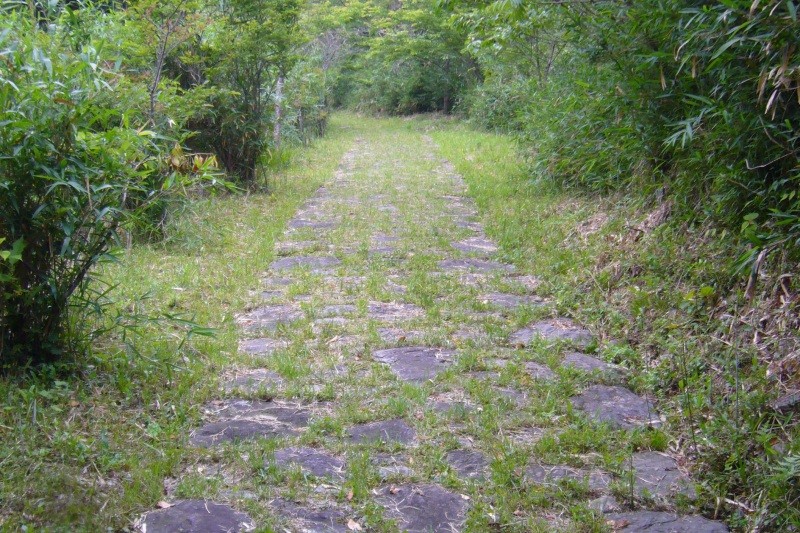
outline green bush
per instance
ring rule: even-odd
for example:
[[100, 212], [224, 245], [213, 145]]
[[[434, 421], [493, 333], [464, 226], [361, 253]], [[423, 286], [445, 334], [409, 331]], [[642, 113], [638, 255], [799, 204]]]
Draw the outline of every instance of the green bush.
[[[213, 152], [230, 176], [246, 186], [255, 185], [259, 162], [270, 145], [274, 123], [274, 97], [278, 79], [290, 70], [295, 59], [293, 51], [298, 41], [297, 24], [299, 13], [298, 0], [237, 0], [223, 5], [221, 13], [215, 13], [207, 37], [190, 40], [175, 52], [181, 59], [173, 62], [171, 75], [180, 80], [184, 89], [191, 89], [206, 83], [216, 88], [215, 94], [211, 95], [209, 112], [201, 118], [190, 122], [188, 126], [199, 134], [189, 144], [198, 150]], [[184, 61], [191, 56], [192, 62]]]
[[79, 336], [69, 336], [71, 328], [80, 327], [82, 315], [95, 306], [87, 291], [98, 263], [109, 258], [124, 225], [185, 182], [173, 165], [182, 163], [163, 149], [175, 141], [160, 138], [150, 131], [129, 125], [129, 118], [119, 110], [126, 96], [113, 90], [120, 76], [112, 70], [114, 66], [89, 45], [76, 52], [63, 46], [70, 28], [60, 24], [48, 32], [40, 31], [28, 17], [7, 13], [0, 22], [0, 46], [4, 67], [0, 74], [0, 219], [0, 362], [3, 370], [56, 362], [83, 342]]

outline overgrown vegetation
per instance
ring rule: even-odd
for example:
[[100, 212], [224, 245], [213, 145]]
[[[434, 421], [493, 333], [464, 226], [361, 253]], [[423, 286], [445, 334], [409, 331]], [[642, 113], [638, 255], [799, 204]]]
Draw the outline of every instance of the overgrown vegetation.
[[624, 2], [570, 3], [558, 6], [534, 2], [512, 3], [494, 2], [479, 7], [450, 3], [457, 24], [470, 30], [469, 45], [481, 62], [487, 79], [474, 97], [475, 104], [464, 111], [484, 126], [517, 133], [534, 152], [531, 159], [538, 174], [596, 190], [637, 190], [647, 194], [657, 190], [664, 201], [673, 202], [680, 214], [695, 222], [710, 222], [728, 228], [727, 238], [743, 249], [742, 265], [759, 269], [765, 256], [775, 251], [789, 254], [775, 259], [797, 261], [797, 204], [793, 192], [798, 180], [798, 121], [800, 117], [797, 74], [800, 60], [794, 41], [800, 27], [793, 2], [713, 2], [699, 6], [691, 2]]
[[[436, 94], [438, 78], [415, 77], [409, 69], [418, 55], [391, 54], [401, 35], [406, 50], [423, 50], [427, 66], [458, 55], [459, 81], [454, 110], [480, 127], [514, 135], [528, 164], [526, 179], [533, 184], [552, 184], [582, 194], [601, 194], [623, 199], [624, 212], [642, 222], [611, 236], [619, 242], [599, 252], [590, 279], [578, 281], [603, 290], [614, 316], [624, 316], [633, 323], [617, 331], [639, 354], [659, 368], [650, 386], [673, 392], [676, 407], [689, 421], [681, 442], [720, 499], [719, 510], [742, 514], [741, 525], [777, 530], [796, 526], [797, 518], [785, 501], [796, 502], [794, 461], [797, 453], [792, 399], [800, 384], [797, 380], [797, 297], [793, 277], [800, 260], [797, 188], [800, 177], [800, 52], [795, 41], [800, 29], [796, 2], [601, 1], [597, 2], [479, 1], [427, 2], [429, 17], [413, 17], [418, 6], [354, 1], [328, 10], [349, 25], [341, 33], [352, 51], [371, 58], [367, 66], [342, 53], [337, 87], [356, 98], [340, 103], [395, 115], [422, 110], [449, 111], [440, 96], [435, 106], [425, 106], [419, 95]], [[445, 18], [448, 38], [439, 38], [442, 48], [425, 48], [427, 41], [440, 34]], [[618, 208], [613, 206], [586, 225], [602, 225]], [[542, 216], [520, 208], [516, 216], [540, 223]], [[609, 320], [597, 314], [583, 316], [590, 322]], [[539, 192], [515, 186], [522, 197]], [[372, 96], [368, 87], [378, 87], [380, 97]], [[599, 306], [598, 294], [586, 305]]]
[[457, 1], [397, 3], [359, 0], [339, 4], [319, 3], [312, 18], [335, 53], [337, 102], [354, 108], [396, 114], [457, 109], [481, 126], [518, 135], [537, 176], [598, 191], [629, 190], [670, 202], [683, 217], [695, 222], [709, 222], [727, 229], [726, 237], [742, 249], [741, 267], [762, 268], [765, 258], [798, 260], [798, 207], [797, 198], [800, 105], [798, 76], [800, 56], [795, 40], [800, 29], [795, 2], [713, 2], [700, 4], [682, 1], [617, 2]]
[[191, 0], [141, 1], [128, 4], [77, 2], [2, 2], [0, 14], [0, 43], [3, 65], [0, 75], [1, 134], [0, 227], [0, 364], [5, 372], [48, 363], [62, 363], [86, 351], [94, 317], [101, 317], [106, 289], [96, 275], [98, 263], [109, 260], [114, 249], [140, 238], [163, 239], [171, 217], [191, 197], [237, 186], [251, 188], [267, 184], [258, 171], [276, 158], [283, 160], [294, 140], [305, 142], [325, 131], [326, 84], [315, 72], [318, 56], [310, 53], [300, 62], [296, 51], [308, 40], [298, 30], [299, 4], [292, 0], [243, 0], [219, 4]]
[[[90, 357], [81, 357], [81, 367], [68, 376], [55, 375], [48, 365], [25, 378], [3, 377], [0, 381], [0, 455], [5, 469], [0, 484], [0, 529], [19, 530], [24, 526], [34, 529], [84, 531], [128, 528], [137, 515], [163, 498], [164, 482], [182, 470], [183, 461], [193, 462], [182, 442], [200, 418], [200, 405], [216, 396], [219, 370], [236, 352], [238, 333], [233, 317], [251, 301], [250, 289], [258, 286], [263, 269], [274, 257], [274, 242], [302, 201], [314, 192], [334, 171], [343, 153], [352, 145], [354, 135], [364, 132], [350, 122], [340, 120], [330, 135], [297, 152], [295, 160], [271, 176], [271, 192], [195, 199], [180, 216], [170, 219], [166, 240], [136, 245], [118, 261], [100, 264], [98, 276], [114, 284], [114, 291], [107, 296], [106, 327], [118, 320], [124, 324], [95, 339]], [[190, 316], [194, 322], [214, 329], [215, 336], [199, 336], [186, 343], [186, 330], [168, 316]]]
[[531, 182], [525, 168], [514, 162], [513, 148], [501, 137], [477, 134], [469, 129], [425, 125], [436, 129], [434, 136], [470, 185], [470, 191], [485, 212], [490, 234], [497, 237], [511, 261], [528, 266], [543, 282], [537, 293], [555, 298], [560, 309], [603, 332], [602, 355], [608, 361], [630, 368], [640, 389], [655, 395], [668, 419], [669, 446], [692, 462], [692, 473], [701, 484], [708, 515], [724, 516], [734, 530], [795, 531], [800, 525], [796, 506], [800, 433], [793, 406], [774, 401], [796, 389], [797, 320], [794, 294], [778, 281], [766, 286], [748, 304], [744, 285], [731, 276], [741, 250], [711, 229], [683, 223], [665, 224], [663, 209], [643, 209], [639, 200], [621, 194], [573, 196], [548, 181]]
[[[205, 378], [185, 337], [222, 325], [223, 349], [213, 340], [199, 342], [219, 355], [234, 350], [230, 311], [244, 303], [242, 280], [264, 266], [251, 264], [208, 289], [196, 280], [199, 257], [216, 245], [211, 264], [228, 268], [234, 233], [244, 226], [272, 231], [341, 153], [344, 130], [309, 181], [293, 185], [275, 181], [297, 155], [309, 157], [303, 146], [326, 132], [330, 107], [397, 115], [434, 111], [468, 118], [473, 125], [514, 137], [516, 153], [505, 136], [481, 134], [427, 119], [411, 123], [432, 133], [468, 180], [508, 258], [549, 281], [542, 294], [553, 297], [562, 313], [575, 316], [606, 335], [603, 357], [636, 371], [639, 390], [657, 393], [669, 420], [669, 445], [689, 458], [702, 485], [706, 514], [721, 516], [740, 530], [782, 531], [800, 529], [798, 482], [798, 310], [794, 274], [800, 262], [800, 55], [796, 1], [700, 1], [372, 0], [314, 1], [282, 0], [79, 2], [1, 1], [0, 7], [0, 373], [18, 373], [38, 367], [26, 386], [2, 383], [7, 406], [1, 428], [16, 432], [3, 457], [20, 456], [23, 442], [36, 442], [35, 452], [13, 466], [5, 490], [46, 464], [36, 458], [52, 453], [64, 460], [70, 487], [88, 465], [118, 482], [125, 499], [120, 513], [81, 518], [86, 502], [70, 502], [62, 523], [115, 524], [160, 493], [160, 479], [178, 463], [167, 447], [196, 415], [180, 405], [193, 385]], [[89, 409], [79, 431], [61, 424], [60, 413], [84, 402], [135, 408], [155, 402], [156, 410], [131, 424], [100, 411], [102, 435], [88, 427]], [[48, 513], [57, 489], [45, 482], [33, 504], [3, 496], [4, 513]], [[132, 456], [121, 441], [137, 429], [144, 426], [158, 453]], [[266, 188], [289, 197], [217, 198], [215, 194]], [[178, 383], [173, 410], [165, 413], [158, 390]], [[115, 476], [143, 460], [147, 472], [121, 482]], [[264, 228], [255, 222], [261, 208], [277, 218]], [[64, 382], [65, 366], [87, 384]], [[237, 217], [233, 205], [256, 205]], [[112, 263], [124, 254], [127, 273]], [[257, 256], [270, 256], [261, 242]], [[157, 269], [163, 260], [174, 272]]]

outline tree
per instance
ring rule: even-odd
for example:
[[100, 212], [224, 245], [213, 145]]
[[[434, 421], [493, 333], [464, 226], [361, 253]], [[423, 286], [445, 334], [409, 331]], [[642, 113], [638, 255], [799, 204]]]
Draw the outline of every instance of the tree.
[[297, 44], [297, 26], [300, 4], [299, 0], [234, 0], [224, 5], [224, 21], [213, 30], [207, 49], [207, 76], [211, 83], [223, 89], [213, 102], [215, 111], [209, 121], [201, 125], [204, 138], [212, 146], [227, 170], [247, 185], [254, 185], [259, 160], [269, 143], [273, 108], [271, 101], [279, 78], [287, 72], [295, 60], [294, 49]]

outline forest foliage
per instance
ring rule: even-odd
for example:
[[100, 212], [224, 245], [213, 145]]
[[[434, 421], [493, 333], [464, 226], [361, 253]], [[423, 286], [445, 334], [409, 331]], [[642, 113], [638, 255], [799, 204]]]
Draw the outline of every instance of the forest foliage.
[[705, 2], [677, 0], [540, 2], [535, 0], [416, 0], [393, 2], [355, 0], [317, 4], [315, 21], [340, 50], [334, 101], [359, 109], [394, 114], [434, 111], [464, 114], [483, 127], [516, 134], [528, 152], [535, 175], [593, 190], [636, 190], [670, 202], [687, 218], [722, 225], [743, 248], [740, 267], [757, 267], [772, 252], [787, 253], [796, 260], [800, 242], [800, 203], [796, 192], [800, 178], [800, 51], [796, 40], [800, 32], [796, 2], [782, 0]]
[[101, 315], [107, 287], [96, 276], [98, 262], [113, 259], [112, 251], [136, 238], [160, 239], [172, 211], [188, 196], [263, 185], [263, 168], [284, 157], [288, 146], [324, 132], [327, 111], [321, 57], [312, 50], [303, 51], [309, 40], [299, 29], [300, 3], [296, 0], [236, 0], [220, 3], [191, 0], [143, 0], [135, 2], [49, 2], [3, 1], [0, 16], [0, 213], [0, 364], [6, 370], [57, 362], [86, 348], [89, 317]]
[[[190, 198], [267, 186], [270, 170], [291, 158], [292, 146], [324, 134], [330, 110], [338, 107], [390, 115], [436, 112], [468, 118], [474, 125], [512, 135], [527, 158], [528, 181], [554, 183], [578, 192], [614, 193], [673, 216], [671, 231], [715, 241], [724, 251], [688, 266], [664, 253], [679, 240], [659, 244], [651, 256], [687, 269], [686, 278], [715, 260], [713, 279], [668, 302], [686, 320], [680, 326], [698, 352], [681, 377], [662, 372], [663, 388], [679, 390], [709, 414], [704, 426], [684, 437], [705, 439], [705, 479], [715, 494], [752, 503], [749, 524], [776, 531], [797, 520], [797, 453], [781, 455], [778, 444], [797, 424], [768, 410], [764, 367], [756, 356], [727, 371], [726, 352], [711, 353], [721, 341], [739, 349], [733, 325], [724, 332], [712, 318], [753, 302], [754, 284], [769, 267], [777, 279], [772, 297], [795, 336], [798, 310], [791, 308], [791, 273], [800, 259], [800, 60], [798, 2], [791, 0], [592, 0], [128, 0], [67, 1], [2, 0], [0, 6], [0, 372], [67, 362], [106, 330], [103, 312], [114, 286], [99, 277], [98, 263], [114, 260], [116, 251], [135, 242], [162, 240], [176, 211]], [[639, 327], [658, 350], [670, 352], [673, 328], [661, 339], [649, 324]], [[763, 336], [772, 308], [748, 332]], [[724, 395], [736, 387], [735, 407]], [[739, 372], [747, 372], [751, 383], [742, 385]], [[598, 275], [597, 286], [612, 283]]]

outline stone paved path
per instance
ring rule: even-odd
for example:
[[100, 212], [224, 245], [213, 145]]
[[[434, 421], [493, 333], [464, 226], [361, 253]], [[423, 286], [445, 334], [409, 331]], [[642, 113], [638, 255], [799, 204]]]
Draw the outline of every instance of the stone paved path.
[[203, 421], [186, 440], [197, 451], [181, 476], [169, 480], [162, 508], [144, 515], [137, 525], [148, 533], [183, 531], [386, 531], [553, 531], [574, 529], [571, 506], [594, 510], [597, 522], [614, 531], [703, 532], [727, 531], [723, 525], [695, 516], [674, 515], [676, 499], [691, 502], [697, 494], [678, 462], [666, 454], [638, 449], [622, 464], [607, 464], [600, 453], [562, 454], [557, 449], [577, 427], [600, 427], [600, 437], [658, 425], [661, 420], [652, 403], [627, 388], [627, 373], [592, 354], [596, 337], [582, 325], [557, 314], [553, 305], [534, 293], [539, 281], [501, 260], [500, 246], [487, 236], [464, 182], [428, 138], [413, 133], [378, 134], [358, 141], [344, 157], [333, 179], [308, 200], [288, 225], [271, 265], [264, 265], [264, 287], [253, 287], [254, 303], [236, 318], [241, 332], [240, 353], [220, 375], [219, 398], [202, 407]]

